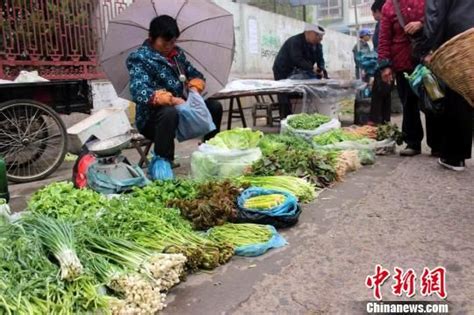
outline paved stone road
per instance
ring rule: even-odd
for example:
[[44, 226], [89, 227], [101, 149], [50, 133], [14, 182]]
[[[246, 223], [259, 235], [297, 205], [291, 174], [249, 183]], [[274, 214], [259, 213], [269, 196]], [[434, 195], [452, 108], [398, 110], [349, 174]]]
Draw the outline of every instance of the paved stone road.
[[[379, 159], [375, 166], [363, 169], [332, 189], [324, 192], [316, 202], [305, 207], [299, 225], [284, 232], [290, 244], [286, 248], [272, 252], [258, 259], [247, 259], [239, 258], [210, 275], [206, 274], [191, 276], [187, 283], [176, 288], [171, 296], [175, 300], [170, 302], [166, 314], [356, 314], [361, 313], [363, 305], [357, 302], [372, 299], [372, 292], [365, 287], [365, 279], [369, 274], [373, 274], [375, 265], [379, 264], [393, 272], [394, 267], [413, 268], [419, 277], [424, 267], [444, 266], [447, 270], [447, 282], [448, 300], [453, 314], [474, 314], [474, 228], [474, 188], [473, 181], [474, 171], [472, 163], [468, 172], [459, 174], [441, 169], [433, 158], [426, 156], [413, 158], [387, 157]], [[392, 283], [388, 281], [383, 288], [384, 299], [395, 300], [389, 291]], [[418, 293], [414, 300], [427, 300]]]

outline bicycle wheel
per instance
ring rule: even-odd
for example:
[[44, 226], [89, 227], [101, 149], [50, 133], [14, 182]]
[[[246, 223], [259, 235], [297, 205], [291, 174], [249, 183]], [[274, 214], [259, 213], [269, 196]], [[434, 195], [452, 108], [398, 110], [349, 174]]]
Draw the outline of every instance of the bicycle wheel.
[[54, 172], [61, 164], [67, 151], [67, 132], [64, 124], [56, 112], [46, 105], [32, 100], [13, 100], [0, 104], [0, 155], [4, 158], [6, 165], [8, 179], [13, 182], [29, 182], [45, 178]]

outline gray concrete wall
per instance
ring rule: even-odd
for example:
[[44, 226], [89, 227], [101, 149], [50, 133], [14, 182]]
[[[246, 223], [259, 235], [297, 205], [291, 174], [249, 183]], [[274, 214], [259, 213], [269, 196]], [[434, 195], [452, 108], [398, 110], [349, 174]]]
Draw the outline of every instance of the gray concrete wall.
[[[234, 15], [234, 19], [236, 42], [236, 53], [231, 75], [232, 78], [272, 78], [272, 66], [276, 55], [286, 39], [304, 30], [304, 22], [262, 10], [252, 6], [244, 4], [234, 3], [229, 0], [214, 0], [214, 2], [226, 9]], [[332, 76], [339, 76], [345, 78], [350, 78], [354, 70], [352, 49], [356, 42], [355, 38], [332, 30], [328, 30], [323, 42], [324, 52], [328, 70]]]
[[[258, 9], [249, 5], [235, 3], [229, 0], [213, 0], [234, 15], [234, 20], [236, 49], [232, 70], [229, 80], [244, 78], [273, 79], [272, 68], [275, 56], [286, 39], [303, 31], [305, 23], [301, 21]], [[323, 42], [325, 59], [330, 76], [348, 79], [354, 77], [354, 70], [352, 49], [356, 42], [355, 38], [332, 30], [328, 30]], [[128, 102], [118, 99], [113, 89], [108, 82], [99, 81], [92, 82], [94, 102], [94, 110], [115, 106], [128, 107]]]

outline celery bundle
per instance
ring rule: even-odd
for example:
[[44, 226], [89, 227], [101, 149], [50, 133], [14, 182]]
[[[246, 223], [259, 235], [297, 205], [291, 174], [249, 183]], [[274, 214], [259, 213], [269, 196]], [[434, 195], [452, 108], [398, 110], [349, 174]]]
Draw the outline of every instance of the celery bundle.
[[253, 186], [264, 188], [272, 190], [279, 190], [291, 193], [296, 197], [302, 202], [307, 202], [311, 201], [316, 198], [316, 187], [305, 179], [300, 178], [292, 176], [245, 176], [236, 180], [240, 183], [244, 183], [249, 184]]

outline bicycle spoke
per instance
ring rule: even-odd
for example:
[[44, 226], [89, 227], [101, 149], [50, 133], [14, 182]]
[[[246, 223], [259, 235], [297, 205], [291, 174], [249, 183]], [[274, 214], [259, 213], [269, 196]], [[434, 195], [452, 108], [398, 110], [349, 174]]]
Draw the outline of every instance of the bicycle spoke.
[[[25, 136], [29, 133], [29, 131], [31, 126], [35, 119], [37, 114], [38, 114], [39, 110], [38, 108], [35, 113], [31, 118], [31, 119], [28, 124], [24, 134], [22, 135]], [[25, 117], [29, 117], [28, 115]], [[26, 113], [26, 110], [25, 111]]]
[[18, 142], [18, 138], [16, 138], [12, 135], [9, 133], [4, 132], [6, 131], [1, 130], [0, 131], [3, 135], [8, 137], [14, 140], [17, 140]]
[[15, 158], [9, 167], [8, 166], [7, 173], [10, 172], [11, 169], [14, 165], [15, 167], [15, 162], [17, 162], [18, 157], [18, 153], [17, 155], [16, 153]]
[[57, 138], [61, 138], [62, 135], [60, 134], [53, 134], [55, 135], [51, 135], [45, 138], [39, 139], [32, 142], [31, 143], [31, 144], [35, 144], [42, 141], [46, 141], [50, 139]]
[[0, 147], [7, 147], [16, 145], [20, 145], [17, 143], [19, 142], [15, 140], [12, 140], [8, 141], [3, 141], [0, 143]]
[[16, 123], [15, 126], [16, 127], [18, 132], [18, 136], [21, 136], [21, 132], [20, 123], [18, 119], [17, 118], [15, 109], [14, 111], [13, 109], [12, 114], [14, 118]]
[[2, 112], [0, 112], [0, 114], [2, 114], [6, 119], [6, 120], [10, 122], [11, 124], [12, 125], [16, 127], [17, 127], [15, 123], [16, 122], [14, 122], [7, 116]]
[[42, 122], [44, 123], [42, 124], [41, 129], [37, 130], [33, 133], [28, 136], [34, 139], [37, 139], [38, 134], [42, 132], [48, 132], [49, 128], [57, 125], [54, 123], [50, 125], [46, 126], [46, 128], [43, 128], [43, 127], [46, 122]]

